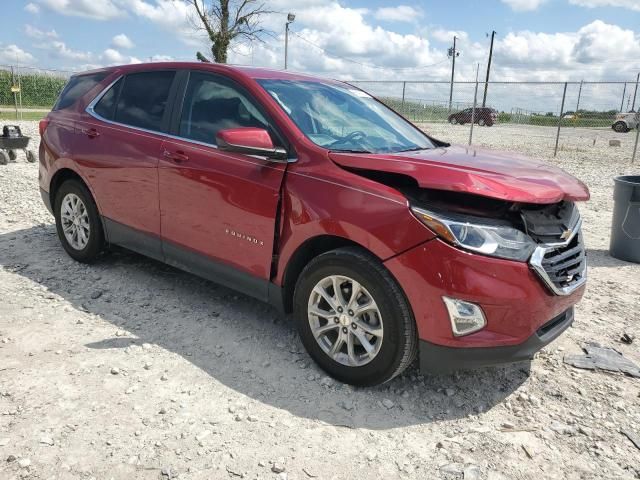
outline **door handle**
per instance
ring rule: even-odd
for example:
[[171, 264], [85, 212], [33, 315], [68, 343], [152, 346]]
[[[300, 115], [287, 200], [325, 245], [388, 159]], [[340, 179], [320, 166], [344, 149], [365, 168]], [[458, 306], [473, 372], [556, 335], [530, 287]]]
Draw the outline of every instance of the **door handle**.
[[101, 134], [94, 128], [90, 128], [88, 129], [82, 129], [82, 133], [86, 135], [90, 138], [95, 138], [99, 136]]
[[181, 151], [171, 152], [165, 149], [163, 153], [164, 157], [165, 157], [171, 160], [176, 163], [183, 163], [188, 161], [189, 159], [188, 155]]

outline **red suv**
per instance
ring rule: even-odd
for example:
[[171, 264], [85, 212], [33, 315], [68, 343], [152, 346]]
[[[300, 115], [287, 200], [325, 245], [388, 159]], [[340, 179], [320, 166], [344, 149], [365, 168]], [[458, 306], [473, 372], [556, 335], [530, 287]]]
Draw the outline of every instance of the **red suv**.
[[452, 114], [448, 118], [448, 122], [452, 124], [459, 124], [463, 125], [471, 122], [473, 118], [475, 124], [482, 126], [493, 126], [498, 121], [498, 113], [495, 109], [486, 107], [479, 107], [474, 110], [473, 108], [468, 108]]
[[573, 306], [585, 291], [586, 267], [580, 216], [574, 202], [589, 199], [586, 186], [560, 169], [516, 155], [452, 146], [429, 136], [367, 93], [346, 83], [280, 71], [199, 63], [157, 63], [100, 69], [72, 77], [51, 113], [40, 124], [41, 141], [39, 178], [43, 201], [54, 215], [61, 244], [71, 257], [82, 262], [93, 262], [108, 245], [117, 244], [201, 276], [292, 312], [304, 345], [315, 361], [335, 379], [357, 385], [375, 385], [397, 376], [418, 357], [422, 370], [435, 372], [524, 360], [562, 333], [573, 322]]

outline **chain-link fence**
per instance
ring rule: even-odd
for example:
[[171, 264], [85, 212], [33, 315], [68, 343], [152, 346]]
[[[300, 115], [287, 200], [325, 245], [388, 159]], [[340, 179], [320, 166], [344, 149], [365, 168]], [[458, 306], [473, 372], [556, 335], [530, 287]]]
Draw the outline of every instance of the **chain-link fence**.
[[538, 156], [558, 155], [563, 152], [586, 152], [597, 147], [616, 149], [616, 155], [632, 161], [637, 153], [639, 116], [634, 112], [640, 109], [640, 93], [635, 82], [490, 82], [486, 82], [408, 81], [351, 81], [350, 83], [363, 89], [382, 100], [429, 133], [443, 140], [529, 153]]
[[21, 119], [30, 120], [42, 118], [52, 107], [72, 72], [5, 65], [0, 65], [0, 119]]
[[[625, 157], [633, 161], [638, 153], [639, 116], [634, 112], [640, 110], [640, 93], [636, 82], [488, 82], [410, 81], [350, 81], [355, 85], [378, 97], [429, 133], [446, 141], [471, 144], [521, 152], [540, 156], [557, 155], [564, 152], [585, 153], [598, 146], [617, 150], [616, 157]], [[35, 120], [43, 117], [49, 111], [72, 72], [55, 70], [0, 65], [0, 120], [18, 119]]]

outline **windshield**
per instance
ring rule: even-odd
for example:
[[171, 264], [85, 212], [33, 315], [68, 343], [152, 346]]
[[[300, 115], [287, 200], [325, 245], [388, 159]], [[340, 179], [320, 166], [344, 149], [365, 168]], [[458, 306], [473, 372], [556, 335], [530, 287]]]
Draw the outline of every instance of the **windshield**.
[[381, 103], [362, 91], [351, 87], [313, 81], [302, 81], [262, 79], [258, 81], [288, 115], [301, 131], [314, 143], [330, 150], [339, 151], [383, 153], [434, 148], [433, 144], [426, 135]]

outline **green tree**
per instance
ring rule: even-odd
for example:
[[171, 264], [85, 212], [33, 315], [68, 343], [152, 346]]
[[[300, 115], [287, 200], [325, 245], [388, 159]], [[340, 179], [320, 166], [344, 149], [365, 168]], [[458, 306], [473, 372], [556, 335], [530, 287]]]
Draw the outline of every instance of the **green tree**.
[[260, 22], [262, 16], [272, 12], [266, 9], [264, 4], [254, 0], [188, 0], [189, 4], [193, 6], [196, 16], [194, 27], [198, 30], [204, 30], [211, 43], [211, 59], [202, 53], [198, 51], [196, 55], [197, 59], [204, 62], [227, 63], [228, 49], [233, 41], [247, 41], [262, 40], [263, 36], [270, 34], [268, 30], [261, 27]]

